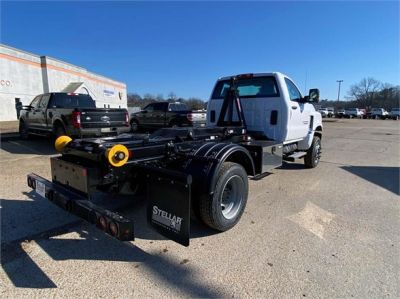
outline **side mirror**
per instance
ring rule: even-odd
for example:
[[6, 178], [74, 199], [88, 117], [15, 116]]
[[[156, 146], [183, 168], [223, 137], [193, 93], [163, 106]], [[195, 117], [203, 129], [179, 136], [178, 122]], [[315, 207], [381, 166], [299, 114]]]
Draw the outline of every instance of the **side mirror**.
[[320, 93], [319, 89], [310, 89], [309, 92], [308, 100], [311, 102], [318, 103], [319, 101]]

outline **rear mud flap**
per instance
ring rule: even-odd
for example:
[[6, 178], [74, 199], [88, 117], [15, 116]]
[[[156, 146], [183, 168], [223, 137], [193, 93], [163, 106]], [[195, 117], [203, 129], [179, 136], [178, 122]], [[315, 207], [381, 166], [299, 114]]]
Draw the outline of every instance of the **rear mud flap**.
[[190, 238], [190, 214], [191, 190], [192, 176], [179, 172], [162, 169], [153, 170], [147, 176], [147, 197], [148, 201], [147, 214], [148, 222], [162, 235], [184, 246], [189, 246]]

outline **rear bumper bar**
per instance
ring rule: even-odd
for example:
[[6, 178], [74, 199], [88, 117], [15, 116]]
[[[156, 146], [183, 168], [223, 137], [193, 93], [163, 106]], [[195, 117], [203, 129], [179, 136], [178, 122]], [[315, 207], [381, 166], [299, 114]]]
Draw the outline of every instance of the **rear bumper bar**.
[[28, 186], [32, 188], [37, 193], [70, 213], [79, 217], [94, 225], [108, 234], [122, 241], [129, 241], [134, 240], [134, 228], [133, 221], [118, 214], [96, 205], [84, 197], [60, 185], [51, 182], [35, 174], [29, 174], [27, 177]]

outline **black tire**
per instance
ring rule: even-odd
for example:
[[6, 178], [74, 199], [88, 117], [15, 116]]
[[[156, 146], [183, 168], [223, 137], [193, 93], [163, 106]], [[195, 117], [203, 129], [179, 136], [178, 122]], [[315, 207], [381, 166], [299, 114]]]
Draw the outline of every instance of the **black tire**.
[[218, 178], [215, 187], [213, 195], [203, 195], [199, 200], [199, 212], [201, 220], [209, 227], [219, 231], [225, 231], [230, 229], [236, 225], [240, 219], [245, 209], [248, 195], [248, 178], [245, 170], [240, 164], [229, 162], [224, 162], [217, 175]]
[[20, 120], [19, 123], [19, 135], [22, 140], [26, 140], [30, 137], [28, 128], [25, 122], [26, 121]]
[[313, 139], [312, 144], [304, 158], [304, 163], [307, 168], [316, 168], [319, 163], [321, 155], [321, 140], [319, 136], [314, 136]]
[[131, 132], [135, 133], [139, 131], [139, 125], [137, 121], [136, 120], [132, 120], [130, 124], [131, 126]]
[[66, 135], [66, 132], [64, 128], [61, 124], [57, 124], [53, 129], [53, 134], [55, 138], [59, 138], [58, 137]]

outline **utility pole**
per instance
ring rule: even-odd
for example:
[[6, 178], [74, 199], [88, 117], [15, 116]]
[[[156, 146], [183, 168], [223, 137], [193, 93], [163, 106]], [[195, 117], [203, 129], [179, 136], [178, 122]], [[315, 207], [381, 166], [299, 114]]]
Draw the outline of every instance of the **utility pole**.
[[338, 96], [337, 101], [341, 100], [340, 99], [340, 95], [341, 83], [345, 80], [337, 80], [338, 84], [339, 82], [338, 87]]

